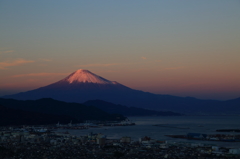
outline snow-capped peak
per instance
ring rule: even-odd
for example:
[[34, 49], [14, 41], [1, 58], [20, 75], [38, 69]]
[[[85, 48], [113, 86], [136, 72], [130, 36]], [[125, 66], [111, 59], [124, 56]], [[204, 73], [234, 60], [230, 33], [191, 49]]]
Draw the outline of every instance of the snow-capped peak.
[[64, 79], [63, 80], [63, 81], [67, 81], [69, 83], [89, 83], [106, 84], [115, 84], [114, 82], [110, 81], [99, 76], [87, 70], [81, 69], [78, 70], [74, 72]]

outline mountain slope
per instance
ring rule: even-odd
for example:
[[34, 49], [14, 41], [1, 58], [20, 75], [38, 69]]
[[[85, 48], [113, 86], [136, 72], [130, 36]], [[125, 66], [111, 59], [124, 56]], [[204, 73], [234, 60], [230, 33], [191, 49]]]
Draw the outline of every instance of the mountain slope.
[[76, 102], [80, 103], [84, 102], [88, 100], [106, 98], [104, 97], [109, 96], [105, 99], [112, 98], [112, 99], [116, 98], [120, 98], [118, 97], [123, 94], [127, 91], [131, 91], [131, 89], [118, 83], [113, 81], [109, 81], [101, 77], [94, 74], [89, 71], [80, 69], [71, 74], [67, 77], [57, 82], [44, 87], [29, 91], [20, 93], [13, 95], [4, 96], [3, 98], [11, 98], [21, 100], [34, 100], [44, 98], [52, 98], [58, 100], [69, 102]]

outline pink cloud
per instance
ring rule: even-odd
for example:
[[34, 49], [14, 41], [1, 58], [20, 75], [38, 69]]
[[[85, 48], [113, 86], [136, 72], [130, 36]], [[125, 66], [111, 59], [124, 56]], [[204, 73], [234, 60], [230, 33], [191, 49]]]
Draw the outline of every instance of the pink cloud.
[[69, 73], [32, 73], [28, 74], [22, 74], [11, 76], [14, 77], [36, 77], [51, 76], [58, 76], [65, 75], [69, 75]]
[[13, 50], [7, 50], [5, 51], [0, 51], [0, 54], [6, 53], [10, 53], [15, 51]]
[[7, 67], [16, 66], [28, 63], [32, 63], [36, 61], [21, 59], [16, 59], [18, 60], [10, 61], [0, 62], [0, 69], [6, 69]]

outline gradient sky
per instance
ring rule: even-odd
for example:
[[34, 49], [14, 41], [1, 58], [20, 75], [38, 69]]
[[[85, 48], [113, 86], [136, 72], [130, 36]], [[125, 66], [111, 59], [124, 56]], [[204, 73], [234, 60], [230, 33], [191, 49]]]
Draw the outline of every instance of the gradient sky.
[[43, 0], [39, 1], [27, 0], [0, 0], [0, 96], [33, 89], [50, 84], [59, 80], [78, 69], [87, 69], [111, 81], [117, 81], [122, 84], [135, 89], [162, 94], [168, 94], [180, 96], [190, 96], [205, 99], [215, 99], [224, 100], [240, 97], [240, 0], [203, 0], [199, 1], [183, 0], [162, 1], [158, 0], [121, 0], [117, 1], [111, 0], [74, 0], [70, 1], [56, 0]]

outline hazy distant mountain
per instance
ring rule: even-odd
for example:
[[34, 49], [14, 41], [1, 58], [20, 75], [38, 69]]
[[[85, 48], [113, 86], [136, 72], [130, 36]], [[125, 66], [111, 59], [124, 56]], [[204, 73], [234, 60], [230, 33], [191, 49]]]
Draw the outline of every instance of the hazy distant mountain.
[[79, 121], [78, 120], [74, 118], [64, 115], [57, 115], [49, 114], [34, 112], [27, 111], [16, 109], [8, 108], [1, 105], [0, 106], [0, 126], [7, 126], [26, 125], [38, 125], [51, 124], [55, 124], [59, 122], [62, 123], [66, 124], [70, 122], [71, 121], [75, 123]]
[[176, 113], [169, 111], [157, 111], [140, 108], [134, 107], [129, 107], [121, 105], [117, 105], [112, 103], [100, 100], [91, 100], [84, 103], [82, 104], [90, 106], [94, 106], [102, 110], [112, 114], [114, 113], [118, 113], [123, 115], [126, 116], [178, 116], [183, 114]]
[[27, 100], [31, 99], [34, 100], [42, 98], [52, 98], [58, 100], [69, 102], [76, 102], [81, 103], [85, 102], [89, 100], [103, 100], [105, 101], [128, 106], [143, 108], [148, 109], [166, 111], [171, 111], [183, 113], [196, 114], [217, 114], [221, 113], [223, 114], [228, 113], [228, 111], [237, 113], [236, 111], [232, 111], [232, 107], [240, 112], [240, 108], [232, 105], [240, 105], [240, 100], [222, 102], [215, 100], [202, 100], [190, 97], [186, 97], [186, 98], [168, 95], [159, 95], [132, 89], [116, 82], [110, 81], [95, 74], [87, 70], [80, 69], [74, 72], [65, 78], [53, 84], [30, 91], [7, 96], [4, 96], [4, 98], [10, 98], [23, 100]]
[[68, 103], [60, 101], [55, 100], [50, 98], [46, 98], [37, 100], [30, 100], [24, 101], [12, 99], [6, 99], [0, 98], [0, 105], [2, 105], [9, 108], [16, 109], [20, 109], [25, 111], [29, 111], [48, 114], [60, 115], [64, 115], [68, 116], [72, 118], [75, 118], [82, 122], [86, 120], [94, 120], [109, 121], [124, 120], [125, 118], [124, 116], [116, 114], [110, 114], [103, 111], [93, 106], [87, 106], [77, 103]]

